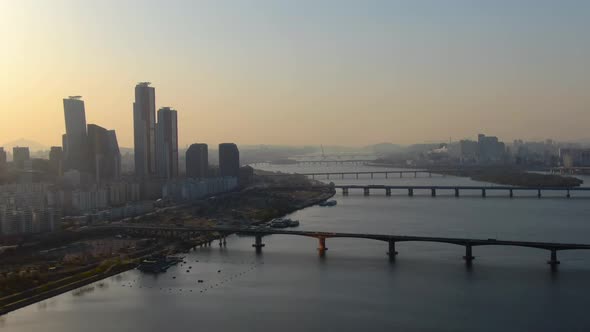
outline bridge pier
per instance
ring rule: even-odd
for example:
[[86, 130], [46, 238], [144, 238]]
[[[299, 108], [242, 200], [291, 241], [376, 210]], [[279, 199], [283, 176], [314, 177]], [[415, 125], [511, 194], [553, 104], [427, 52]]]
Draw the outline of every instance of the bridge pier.
[[356, 179], [359, 179], [359, 175], [360, 174], [356, 173]]
[[349, 189], [347, 188], [342, 188], [342, 194], [343, 196], [347, 196], [349, 193]]
[[453, 189], [455, 190], [455, 197], [459, 197], [460, 193], [459, 195], [459, 189], [457, 188]]
[[513, 198], [513, 189], [510, 189], [509, 192], [509, 197], [512, 198]]
[[327, 173], [326, 174], [327, 179], [330, 179], [330, 175], [331, 174]]
[[543, 197], [541, 195], [541, 189], [538, 189], [537, 196], [539, 198]]
[[395, 249], [395, 241], [391, 240], [387, 243], [389, 243], [388, 254], [390, 262], [391, 261], [395, 261], [396, 256], [398, 253]]
[[319, 242], [319, 246], [317, 249], [320, 257], [323, 257], [328, 249], [326, 246], [326, 238], [324, 237], [318, 237]]
[[470, 266], [475, 258], [472, 254], [472, 245], [470, 244], [466, 244], [465, 248], [466, 246], [465, 256], [463, 256], [463, 258], [465, 261], [466, 265]]
[[257, 253], [261, 253], [262, 252], [262, 248], [266, 245], [262, 243], [262, 235], [256, 235], [255, 238], [255, 243], [251, 246], [255, 248]]
[[436, 197], [436, 189], [435, 188], [431, 188], [431, 195], [432, 197]]
[[386, 196], [391, 196], [391, 188], [386, 188]]
[[558, 267], [556, 266], [560, 264], [560, 261], [557, 260], [557, 253], [556, 249], [551, 249], [550, 259], [547, 263], [550, 265], [552, 270], [556, 269]]
[[341, 174], [341, 179], [344, 179], [344, 173]]
[[402, 178], [403, 176], [403, 172], [400, 171], [399, 173], [399, 177]]
[[370, 194], [370, 190], [369, 188], [365, 188], [363, 189], [364, 193], [364, 196], [369, 196]]
[[418, 172], [414, 172], [414, 177], [417, 178], [417, 176]]
[[482, 196], [484, 199], [486, 196], [486, 189], [482, 189], [481, 197]]
[[371, 177], [372, 180], [374, 177], [374, 173], [370, 173]]
[[430, 178], [432, 177], [432, 172], [430, 172], [428, 173]]
[[385, 173], [385, 179], [388, 179], [388, 174], [390, 173], [386, 172]]
[[414, 193], [413, 188], [409, 188], [408, 191], [408, 195], [409, 197], [413, 197]]

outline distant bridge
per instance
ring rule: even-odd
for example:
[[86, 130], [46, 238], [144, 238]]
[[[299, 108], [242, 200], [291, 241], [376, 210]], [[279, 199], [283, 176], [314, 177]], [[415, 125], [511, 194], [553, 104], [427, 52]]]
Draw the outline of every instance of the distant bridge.
[[326, 239], [333, 238], [346, 238], [367, 239], [388, 242], [388, 257], [392, 262], [398, 253], [396, 247], [396, 242], [427, 242], [452, 244], [466, 247], [463, 258], [468, 266], [474, 261], [473, 247], [480, 246], [509, 246], [533, 248], [547, 250], [551, 253], [547, 263], [554, 269], [560, 263], [557, 259], [557, 251], [564, 250], [590, 250], [590, 244], [559, 243], [549, 242], [515, 241], [509, 241], [493, 239], [460, 238], [442, 237], [414, 236], [355, 233], [303, 231], [282, 230], [284, 229], [229, 227], [175, 227], [164, 225], [118, 225], [116, 226], [100, 226], [96, 228], [107, 228], [124, 231], [129, 233], [143, 236], [147, 235], [174, 236], [184, 235], [193, 236], [214, 232], [220, 234], [220, 246], [225, 239], [225, 235], [239, 233], [255, 236], [253, 247], [260, 253], [265, 245], [262, 241], [263, 236], [274, 235], [304, 236], [318, 239], [319, 245], [317, 249], [320, 256], [324, 256], [327, 250]]
[[362, 190], [365, 196], [370, 195], [371, 190], [376, 191], [384, 191], [386, 196], [391, 196], [393, 190], [398, 190], [407, 191], [408, 196], [414, 196], [415, 191], [428, 191], [432, 197], [436, 197], [440, 191], [449, 191], [454, 192], [454, 197], [459, 197], [462, 191], [473, 191], [480, 192], [482, 197], [486, 197], [488, 192], [493, 191], [500, 191], [507, 192], [509, 197], [513, 199], [515, 191], [521, 191], [536, 192], [538, 198], [542, 198], [542, 192], [547, 191], [556, 191], [563, 192], [567, 198], [571, 198], [571, 191], [584, 192], [590, 192], [590, 187], [526, 187], [504, 186], [440, 186], [418, 185], [336, 185], [333, 188], [341, 189], [343, 195], [348, 195], [350, 190]]
[[346, 164], [357, 165], [363, 165], [369, 163], [375, 162], [375, 159], [338, 159], [334, 160], [316, 159], [310, 159], [308, 160], [291, 160], [286, 163], [273, 163], [272, 161], [258, 162], [251, 163], [251, 165], [327, 165], [325, 166], [334, 165], [342, 165]]
[[323, 177], [327, 179], [334, 178], [334, 177], [338, 178], [343, 179], [348, 175], [355, 175], [357, 180], [360, 175], [370, 175], [370, 178], [373, 179], [375, 175], [383, 175], [383, 177], [387, 179], [391, 175], [398, 176], [401, 178], [407, 175], [413, 175], [414, 178], [416, 178], [420, 175], [426, 175], [432, 178], [433, 174], [437, 174], [443, 177], [446, 176], [442, 171], [435, 172], [427, 170], [389, 170], [387, 171], [357, 171], [335, 172], [321, 172], [299, 173], [296, 174], [308, 176], [314, 179], [317, 177]]
[[313, 178], [314, 179], [317, 177], [328, 179], [333, 178], [338, 178], [343, 179], [347, 176], [351, 175], [355, 176], [358, 180], [360, 175], [368, 175], [373, 178], [377, 175], [381, 175], [387, 179], [392, 175], [401, 177], [407, 177], [407, 175], [411, 175], [415, 178], [419, 177], [419, 175], [424, 176], [432, 177], [434, 175], [438, 175], [443, 177], [447, 176], [443, 172], [439, 171], [438, 172], [426, 170], [389, 170], [387, 171], [354, 171], [332, 172], [318, 172], [296, 173], [281, 173], [267, 174], [264, 176], [284, 176], [301, 175]]
[[567, 174], [571, 175], [576, 174], [590, 174], [590, 167], [554, 167], [550, 169], [550, 173], [553, 174], [558, 174], [562, 175]]

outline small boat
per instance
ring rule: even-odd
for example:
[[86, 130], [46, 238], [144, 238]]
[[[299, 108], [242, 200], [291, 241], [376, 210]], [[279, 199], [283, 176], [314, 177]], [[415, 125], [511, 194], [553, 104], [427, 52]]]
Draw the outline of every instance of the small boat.
[[329, 200], [327, 201], [323, 201], [318, 204], [319, 206], [324, 207], [329, 207], [337, 205], [337, 201], [335, 200]]
[[291, 227], [298, 227], [300, 224], [298, 220], [294, 220], [288, 219], [288, 226]]
[[282, 218], [276, 218], [278, 219], [273, 219], [270, 223], [270, 227], [275, 228], [284, 228], [289, 227], [289, 221], [286, 220]]
[[139, 264], [138, 268], [140, 271], [148, 273], [158, 273], [165, 272], [169, 268], [174, 265], [178, 264], [182, 259], [178, 257], [172, 256], [166, 256], [168, 257], [160, 256], [154, 256], [145, 259]]

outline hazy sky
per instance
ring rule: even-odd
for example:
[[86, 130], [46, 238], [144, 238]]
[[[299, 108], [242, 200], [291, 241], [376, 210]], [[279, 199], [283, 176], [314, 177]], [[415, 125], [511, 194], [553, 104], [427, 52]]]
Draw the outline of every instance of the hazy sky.
[[156, 106], [171, 106], [178, 110], [180, 144], [231, 141], [243, 144], [342, 144], [359, 145], [381, 142], [409, 143], [474, 137], [479, 131], [507, 140], [552, 137], [558, 139], [590, 138], [590, 1], [497, 0], [491, 1], [417, 1], [324, 1], [320, 0], [266, 1], [166, 1], [0, 0], [0, 143], [24, 137], [48, 144], [60, 144], [64, 126], [62, 97], [81, 94], [85, 99], [87, 121], [117, 130], [121, 146], [132, 146], [132, 101], [135, 82], [151, 81], [156, 89]]

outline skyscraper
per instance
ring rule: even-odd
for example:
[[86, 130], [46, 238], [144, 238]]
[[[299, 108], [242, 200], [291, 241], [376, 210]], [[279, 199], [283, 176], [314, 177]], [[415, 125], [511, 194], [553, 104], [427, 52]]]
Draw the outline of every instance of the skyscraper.
[[28, 147], [13, 147], [13, 161], [16, 167], [20, 169], [24, 169], [25, 165], [25, 161], [26, 162], [30, 160], [30, 152]]
[[227, 177], [238, 177], [239, 175], [240, 162], [239, 159], [239, 151], [235, 143], [223, 143], [219, 145], [219, 166], [220, 176]]
[[147, 177], [156, 174], [155, 129], [155, 89], [151, 87], [149, 82], [141, 82], [136, 85], [135, 90], [135, 101], [133, 105], [134, 127], [134, 146], [135, 168], [135, 175], [139, 177]]
[[84, 101], [82, 101], [80, 96], [71, 96], [63, 100], [66, 130], [66, 169], [74, 169], [80, 171], [87, 171], [88, 162], [87, 147], [87, 137]]
[[120, 153], [116, 138], [115, 132], [93, 124], [88, 124], [88, 149], [91, 162], [90, 169], [95, 178], [96, 183], [100, 184], [104, 181], [112, 180], [118, 177], [120, 172]]
[[4, 169], [6, 168], [7, 158], [7, 154], [3, 147], [0, 147], [0, 170]]
[[62, 146], [64, 161], [67, 159], [67, 134], [63, 134], [62, 137]]
[[178, 176], [178, 141], [177, 118], [177, 112], [169, 107], [164, 107], [158, 110], [158, 121], [156, 127], [156, 134], [157, 172], [159, 177], [170, 179]]
[[186, 173], [187, 177], [192, 178], [206, 178], [208, 175], [208, 148], [207, 144], [200, 143], [198, 144], [192, 144], [188, 149], [186, 153]]
[[64, 155], [62, 147], [57, 147], [55, 146], [50, 148], [49, 159], [50, 169], [53, 175], [57, 176], [61, 176], [63, 173], [63, 169]]

